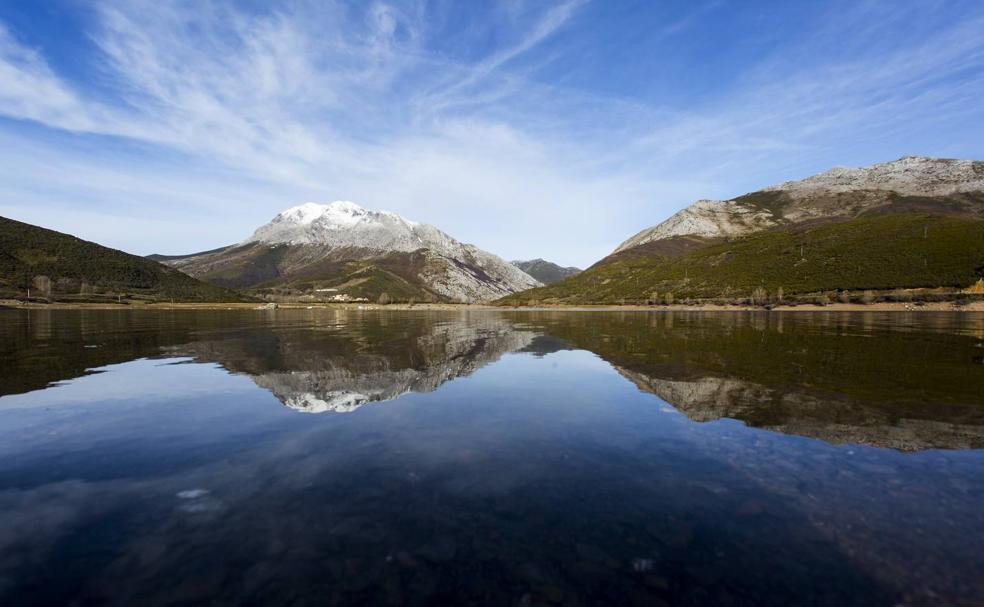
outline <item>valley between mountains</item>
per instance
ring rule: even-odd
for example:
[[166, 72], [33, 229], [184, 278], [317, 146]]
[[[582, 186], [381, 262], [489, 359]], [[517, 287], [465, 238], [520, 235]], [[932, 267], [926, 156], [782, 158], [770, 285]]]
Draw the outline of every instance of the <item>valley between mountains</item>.
[[473, 245], [462, 243], [436, 227], [341, 200], [328, 204], [308, 203], [286, 209], [239, 242], [199, 253], [139, 257], [43, 228], [0, 217], [0, 297], [35, 302], [213, 302], [376, 303], [417, 302], [516, 305], [667, 305], [677, 303], [753, 304], [944, 300], [984, 299], [984, 161], [907, 157], [862, 168], [838, 168], [801, 180], [789, 181], [727, 200], [700, 200], [629, 238], [588, 269], [561, 266], [543, 259], [508, 262]]

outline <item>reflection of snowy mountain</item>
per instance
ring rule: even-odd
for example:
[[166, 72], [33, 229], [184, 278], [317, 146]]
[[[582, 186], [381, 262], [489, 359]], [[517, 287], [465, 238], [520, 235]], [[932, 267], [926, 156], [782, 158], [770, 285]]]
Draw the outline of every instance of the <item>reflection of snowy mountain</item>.
[[[309, 413], [353, 411], [368, 403], [395, 399], [408, 392], [428, 392], [457, 377], [465, 376], [513, 351], [541, 357], [560, 350], [577, 349], [594, 352], [642, 390], [657, 395], [697, 423], [727, 418], [740, 420], [750, 426], [842, 444], [859, 443], [902, 450], [984, 448], [984, 410], [980, 406], [979, 368], [963, 362], [978, 354], [977, 337], [954, 337], [944, 340], [892, 333], [893, 339], [867, 339], [878, 332], [859, 324], [869, 317], [838, 318], [844, 325], [837, 331], [817, 329], [817, 317], [713, 316], [584, 314], [580, 315], [476, 313], [368, 313], [341, 311], [280, 310], [275, 324], [239, 324], [202, 334], [191, 344], [161, 348], [165, 354], [218, 363], [231, 372], [246, 375], [292, 409]], [[951, 383], [932, 382], [917, 376], [916, 355], [949, 362]], [[892, 369], [908, 370], [901, 376], [887, 374]], [[860, 366], [867, 371], [851, 375], [851, 369]]]
[[409, 392], [431, 392], [445, 382], [461, 376], [468, 375], [480, 368], [499, 359], [503, 354], [522, 349], [530, 343], [535, 334], [508, 330], [483, 330], [470, 328], [453, 333], [445, 345], [444, 356], [437, 356], [418, 368], [394, 368], [384, 354], [373, 360], [357, 359], [348, 364], [344, 362], [333, 368], [314, 371], [295, 371], [280, 373], [268, 373], [252, 377], [256, 384], [269, 390], [288, 407], [309, 413], [334, 412], [350, 412], [369, 402], [392, 400]]
[[500, 316], [487, 317], [439, 322], [428, 321], [399, 327], [399, 338], [393, 339], [393, 329], [340, 323], [329, 332], [308, 329], [264, 336], [262, 341], [232, 338], [220, 341], [201, 342], [182, 347], [177, 351], [190, 352], [198, 359], [218, 362], [231, 371], [248, 375], [257, 385], [268, 390], [289, 408], [309, 413], [350, 412], [369, 402], [392, 400], [409, 392], [428, 392], [457, 377], [468, 375], [508, 353], [524, 349], [534, 340], [536, 333], [517, 330]]

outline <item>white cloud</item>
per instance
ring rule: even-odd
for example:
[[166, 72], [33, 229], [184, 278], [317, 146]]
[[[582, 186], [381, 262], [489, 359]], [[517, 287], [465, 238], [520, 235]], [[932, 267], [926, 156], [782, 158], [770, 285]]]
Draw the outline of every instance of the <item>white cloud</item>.
[[[219, 3], [140, 2], [97, 4], [90, 33], [101, 78], [116, 98], [93, 97], [60, 76], [41, 54], [0, 24], [0, 114], [77, 135], [37, 137], [0, 124], [0, 168], [0, 211], [137, 252], [199, 250], [241, 239], [278, 210], [304, 200], [350, 199], [435, 224], [455, 236], [508, 257], [549, 257], [565, 264], [588, 265], [626, 237], [698, 197], [725, 196], [856, 158], [887, 160], [844, 148], [857, 141], [882, 142], [896, 156], [933, 150], [901, 148], [901, 135], [921, 124], [951, 127], [963, 117], [980, 117], [984, 56], [980, 20], [954, 24], [914, 41], [886, 40], [865, 8], [832, 16], [814, 37], [750, 66], [726, 95], [699, 107], [683, 107], [660, 100], [632, 100], [557, 85], [541, 76], [583, 14], [585, 3], [513, 3], [498, 20], [470, 24], [463, 40], [497, 40], [453, 54], [434, 39], [442, 20], [427, 3], [375, 3], [357, 6], [328, 3], [292, 4], [253, 14]], [[714, 3], [665, 26], [664, 37], [690, 36]], [[877, 42], [820, 57], [839, 36], [850, 39], [852, 31]], [[912, 9], [896, 11], [895, 20], [919, 16]], [[481, 27], [498, 28], [491, 37]]]
[[71, 130], [87, 130], [92, 127], [86, 111], [77, 97], [52, 71], [43, 58], [35, 51], [17, 42], [4, 25], [0, 22], [0, 107], [5, 115], [16, 118], [36, 121]]

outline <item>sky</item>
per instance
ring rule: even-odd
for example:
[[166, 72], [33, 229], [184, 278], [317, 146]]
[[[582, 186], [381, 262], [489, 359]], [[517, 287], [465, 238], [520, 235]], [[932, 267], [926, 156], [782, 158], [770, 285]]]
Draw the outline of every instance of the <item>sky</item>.
[[543, 258], [584, 268], [612, 251], [620, 242], [700, 198], [724, 199], [838, 166], [861, 166], [913, 155], [984, 159], [984, 2], [969, 0], [802, 1], [648, 0], [353, 2], [0, 0], [0, 215], [69, 233], [136, 254], [198, 252], [241, 241], [282, 210], [302, 203], [345, 200], [435, 225], [449, 234], [508, 259]]

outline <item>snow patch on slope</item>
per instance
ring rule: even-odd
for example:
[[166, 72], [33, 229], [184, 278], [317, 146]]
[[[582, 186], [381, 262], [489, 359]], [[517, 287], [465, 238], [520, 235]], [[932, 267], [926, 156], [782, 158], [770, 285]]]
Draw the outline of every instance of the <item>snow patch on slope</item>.
[[256, 230], [244, 243], [259, 242], [270, 244], [314, 244], [338, 247], [356, 247], [384, 251], [400, 251], [407, 252], [423, 248], [449, 250], [457, 241], [432, 226], [409, 221], [392, 212], [367, 210], [350, 201], [337, 201], [329, 204], [307, 203], [290, 208], [278, 214], [272, 221]]

